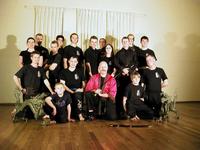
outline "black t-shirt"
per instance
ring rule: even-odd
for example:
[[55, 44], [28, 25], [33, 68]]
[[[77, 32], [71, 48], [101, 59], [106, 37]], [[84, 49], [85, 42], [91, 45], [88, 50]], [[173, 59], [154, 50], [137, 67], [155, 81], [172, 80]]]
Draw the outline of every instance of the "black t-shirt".
[[103, 61], [107, 62], [108, 66], [108, 73], [111, 74], [112, 74], [114, 67], [114, 57], [101, 57], [99, 61], [99, 64], [102, 60]]
[[81, 67], [83, 63], [83, 60], [84, 58], [82, 49], [78, 47], [74, 47], [70, 45], [69, 45], [64, 48], [64, 52], [63, 56], [65, 59], [66, 57], [68, 61], [70, 58], [70, 57], [75, 56], [79, 57], [78, 58], [78, 66], [80, 66]]
[[[130, 68], [134, 70], [137, 66], [138, 65], [136, 52], [134, 51], [130, 48], [127, 50], [126, 51], [123, 47], [121, 50], [116, 53], [114, 60], [115, 65], [117, 69], [121, 71], [121, 70], [125, 68], [129, 68], [131, 67], [133, 68]], [[133, 66], [134, 64], [134, 68]]]
[[95, 49], [95, 50], [91, 48], [93, 47], [89, 47], [85, 52], [85, 61], [86, 63], [90, 63], [91, 69], [93, 75], [98, 73], [98, 69], [99, 55], [99, 50]]
[[139, 67], [143, 67], [147, 66], [146, 60], [146, 56], [150, 55], [154, 56], [156, 60], [157, 60], [157, 59], [153, 50], [149, 49], [144, 50], [140, 49], [138, 49], [137, 52], [138, 59], [139, 65]]
[[54, 76], [54, 77], [58, 78], [58, 75], [61, 67], [60, 66], [62, 62], [61, 58], [62, 60], [62, 56], [58, 53], [54, 55], [51, 53], [48, 60], [47, 64], [50, 65], [54, 63], [58, 64], [57, 65], [57, 66], [52, 72], [50, 69], [50, 74], [51, 72]]
[[24, 81], [20, 81], [23, 82], [23, 86], [25, 86], [22, 88], [29, 89], [30, 89], [34, 91], [34, 93], [39, 93], [40, 85], [41, 85], [41, 81], [46, 79], [46, 77], [44, 69], [40, 67], [35, 68], [31, 65], [27, 65], [23, 67], [15, 74], [18, 78], [19, 78], [23, 80]]
[[167, 77], [163, 69], [158, 67], [154, 70], [150, 70], [149, 68], [144, 69], [141, 71], [140, 71], [142, 75], [141, 82], [143, 82], [146, 86], [146, 91], [149, 92], [161, 92], [161, 81], [165, 81], [163, 80], [167, 79]]
[[126, 88], [125, 91], [124, 96], [127, 97], [127, 104], [134, 104], [132, 105], [137, 104], [135, 105], [139, 104], [143, 104], [143, 101], [139, 98], [144, 98], [144, 89], [141, 85], [137, 85], [137, 86], [132, 84], [131, 82]]
[[35, 46], [35, 50], [39, 52], [42, 57], [43, 55], [43, 61], [48, 60], [49, 56], [49, 53], [48, 49], [42, 46]]
[[71, 98], [69, 94], [70, 93], [64, 92], [64, 95], [61, 97], [60, 97], [56, 94], [49, 96], [53, 99], [51, 100], [52, 102], [55, 106], [57, 110], [56, 119], [56, 121], [61, 122], [66, 122], [67, 120], [67, 105], [71, 104], [72, 102]]
[[27, 65], [31, 64], [32, 61], [30, 57], [31, 55], [31, 53], [27, 50], [23, 51], [20, 52], [20, 56], [22, 56], [23, 60], [23, 65]]
[[78, 88], [82, 88], [82, 81], [86, 80], [85, 79], [84, 76], [83, 69], [77, 68], [72, 72], [68, 69], [63, 69], [60, 73], [60, 79], [65, 81], [65, 85], [72, 90], [76, 90]]

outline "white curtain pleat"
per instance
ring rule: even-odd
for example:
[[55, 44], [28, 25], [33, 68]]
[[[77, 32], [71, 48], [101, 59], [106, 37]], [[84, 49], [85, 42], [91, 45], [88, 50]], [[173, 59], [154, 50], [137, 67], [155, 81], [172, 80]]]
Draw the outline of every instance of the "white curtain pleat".
[[63, 34], [63, 20], [64, 8], [54, 8], [38, 6], [35, 6], [34, 11], [35, 9], [35, 34], [40, 33], [42, 33], [44, 36], [44, 40], [43, 44], [45, 47], [49, 47], [49, 43], [53, 40], [55, 40], [56, 36], [59, 34]]
[[94, 35], [100, 38], [106, 36], [106, 13], [105, 11], [95, 10], [81, 9], [77, 9], [77, 32], [79, 36], [79, 46], [82, 47], [83, 50], [87, 49], [89, 46], [89, 38]]

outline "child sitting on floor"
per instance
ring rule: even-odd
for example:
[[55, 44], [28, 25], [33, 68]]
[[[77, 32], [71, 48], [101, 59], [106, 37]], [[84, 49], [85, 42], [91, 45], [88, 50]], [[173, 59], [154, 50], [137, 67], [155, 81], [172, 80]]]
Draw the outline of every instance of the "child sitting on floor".
[[71, 119], [71, 103], [72, 101], [70, 96], [66, 91], [65, 93], [64, 85], [61, 83], [56, 83], [55, 87], [55, 91], [56, 93], [46, 98], [45, 101], [46, 102], [44, 108], [44, 112], [47, 114], [43, 117], [44, 121], [46, 119], [51, 119], [51, 122], [49, 123], [64, 123], [68, 121], [70, 122], [74, 122], [74, 119]]

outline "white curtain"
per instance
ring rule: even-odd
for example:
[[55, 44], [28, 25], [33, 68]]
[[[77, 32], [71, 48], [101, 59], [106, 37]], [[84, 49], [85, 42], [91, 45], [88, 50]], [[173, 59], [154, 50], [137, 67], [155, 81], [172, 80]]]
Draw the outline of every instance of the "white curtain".
[[77, 32], [79, 36], [79, 44], [81, 48], [85, 51], [89, 46], [89, 38], [94, 35], [98, 37], [98, 38], [105, 37], [106, 33], [106, 13], [105, 11], [95, 10], [81, 9], [77, 9], [77, 18], [76, 16], [77, 22]]
[[107, 17], [106, 36], [107, 41], [112, 44], [115, 49], [120, 49], [121, 47], [121, 38], [128, 35], [130, 33], [134, 33], [134, 13], [130, 12], [121, 12], [107, 11], [107, 13], [106, 17]]
[[112, 44], [116, 50], [121, 48], [121, 37], [126, 36], [130, 33], [134, 33], [134, 21], [135, 17], [133, 12], [117, 12], [113, 11], [95, 10], [81, 9], [77, 9], [77, 32], [80, 36], [79, 41], [80, 45], [84, 51], [89, 45], [88, 41], [90, 37], [90, 36], [95, 35], [99, 38], [103, 37], [106, 38], [107, 42]]
[[44, 39], [43, 46], [48, 47], [49, 47], [49, 43], [53, 40], [55, 40], [57, 34], [63, 34], [63, 18], [64, 8], [56, 8], [39, 6], [35, 6], [34, 8], [35, 14], [35, 19], [34, 32], [35, 34], [40, 33], [41, 33], [44, 35]]

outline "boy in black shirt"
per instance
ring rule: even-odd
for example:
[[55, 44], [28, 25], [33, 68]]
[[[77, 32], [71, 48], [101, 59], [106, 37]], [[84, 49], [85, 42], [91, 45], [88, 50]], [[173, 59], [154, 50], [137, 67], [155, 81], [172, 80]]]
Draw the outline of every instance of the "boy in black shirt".
[[79, 118], [79, 120], [84, 120], [83, 116], [82, 115], [82, 108], [83, 94], [83, 90], [85, 86], [85, 82], [84, 73], [82, 69], [83, 68], [76, 67], [78, 63], [78, 57], [76, 56], [71, 56], [68, 61], [69, 65], [68, 69], [65, 69], [61, 71], [60, 76], [60, 82], [64, 84], [65, 90], [70, 93], [72, 100], [72, 115], [74, 116], [78, 116]]
[[55, 84], [58, 80], [59, 73], [60, 69], [60, 67], [62, 60], [61, 61], [62, 57], [58, 52], [58, 42], [56, 41], [52, 41], [51, 44], [51, 53], [48, 61], [44, 68], [49, 71], [47, 71], [49, 74], [49, 81], [51, 85], [52, 89], [55, 85]]
[[90, 47], [86, 50], [84, 55], [85, 55], [86, 71], [87, 80], [88, 79], [93, 75], [98, 73], [98, 69], [99, 57], [99, 51], [97, 48], [96, 50], [98, 39], [96, 36], [91, 36], [90, 39]]
[[152, 119], [153, 117], [153, 112], [148, 106], [144, 104], [144, 89], [140, 84], [139, 86], [140, 78], [140, 74], [137, 72], [132, 72], [130, 76], [132, 83], [129, 84], [126, 88], [125, 93], [123, 99], [123, 105], [124, 109], [128, 116], [130, 116], [131, 120], [139, 120], [140, 118], [143, 119]]
[[146, 36], [142, 36], [140, 41], [141, 45], [141, 47], [139, 51], [138, 52], [138, 57], [139, 67], [145, 68], [147, 65], [146, 61], [146, 57], [147, 55], [151, 55], [155, 57], [156, 61], [157, 59], [155, 55], [154, 51], [148, 48], [149, 40], [150, 39]]
[[55, 92], [57, 93], [50, 96], [45, 99], [46, 105], [44, 106], [44, 110], [46, 114], [43, 118], [44, 119], [49, 119], [49, 118], [53, 121], [50, 123], [64, 123], [68, 121], [70, 122], [74, 122], [73, 118], [72, 120], [71, 117], [71, 99], [68, 93], [66, 91], [65, 93], [64, 85], [61, 83], [56, 83], [55, 88]]
[[163, 69], [156, 66], [156, 61], [155, 56], [149, 55], [146, 58], [148, 68], [146, 68], [141, 71], [142, 75], [142, 83], [144, 83], [145, 87], [145, 102], [149, 107], [153, 109], [154, 113], [154, 117], [158, 118], [160, 117], [161, 101], [161, 96], [160, 96], [162, 88], [166, 87], [168, 84], [168, 79]]
[[74, 33], [73, 32], [70, 36], [71, 45], [66, 46], [64, 49], [63, 59], [64, 63], [64, 67], [65, 69], [68, 68], [68, 64], [67, 64], [69, 59], [70, 59], [71, 56], [77, 56], [78, 58], [78, 66], [76, 67], [83, 67], [83, 61], [84, 59], [82, 49], [77, 46], [78, 40], [78, 34]]

